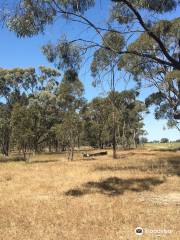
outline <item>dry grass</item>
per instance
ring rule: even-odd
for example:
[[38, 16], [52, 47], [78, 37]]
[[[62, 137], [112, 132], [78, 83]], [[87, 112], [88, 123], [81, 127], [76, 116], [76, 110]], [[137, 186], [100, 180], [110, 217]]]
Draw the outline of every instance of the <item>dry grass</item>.
[[[75, 162], [67, 162], [64, 155], [40, 155], [33, 158], [32, 163], [28, 164], [21, 162], [0, 163], [0, 239], [5, 240], [42, 240], [114, 240], [127, 239], [131, 240], [139, 238], [134, 234], [134, 229], [138, 226], [148, 229], [161, 229], [172, 230], [171, 234], [162, 235], [162, 238], [176, 240], [180, 239], [179, 222], [180, 192], [179, 184], [180, 168], [179, 164], [180, 158], [180, 152], [167, 152], [140, 150], [132, 150], [134, 151], [119, 152], [119, 159], [115, 160], [111, 160], [111, 152], [106, 156], [99, 157], [91, 161], [82, 161], [78, 155]], [[145, 233], [142, 239], [155, 239], [156, 235]]]

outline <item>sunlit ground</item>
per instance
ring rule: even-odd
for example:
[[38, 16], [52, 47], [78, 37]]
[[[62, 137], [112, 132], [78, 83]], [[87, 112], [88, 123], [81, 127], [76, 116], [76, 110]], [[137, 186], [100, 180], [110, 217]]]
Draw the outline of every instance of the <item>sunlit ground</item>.
[[113, 160], [111, 151], [108, 152], [108, 156], [97, 157], [93, 160], [83, 160], [79, 154], [76, 154], [74, 162], [68, 162], [64, 154], [45, 154], [33, 157], [30, 163], [18, 162], [0, 163], [0, 239], [5, 240], [15, 239], [16, 240], [26, 239], [31, 240], [56, 240], [103, 240], [136, 239], [135, 228], [140, 226], [146, 230], [142, 239], [154, 239], [157, 235], [146, 231], [150, 230], [169, 230], [170, 232], [162, 234], [162, 238], [176, 240], [180, 239], [179, 224], [180, 208], [180, 167], [179, 163], [180, 159], [180, 151], [154, 151], [152, 147], [146, 145], [146, 149], [141, 149], [128, 151], [118, 152], [118, 159]]

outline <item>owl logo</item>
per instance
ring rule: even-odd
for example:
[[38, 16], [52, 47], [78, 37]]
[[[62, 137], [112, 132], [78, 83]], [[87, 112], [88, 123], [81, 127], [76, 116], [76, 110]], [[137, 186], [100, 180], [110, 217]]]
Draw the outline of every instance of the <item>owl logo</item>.
[[137, 227], [135, 230], [136, 235], [143, 235], [143, 229], [141, 227]]

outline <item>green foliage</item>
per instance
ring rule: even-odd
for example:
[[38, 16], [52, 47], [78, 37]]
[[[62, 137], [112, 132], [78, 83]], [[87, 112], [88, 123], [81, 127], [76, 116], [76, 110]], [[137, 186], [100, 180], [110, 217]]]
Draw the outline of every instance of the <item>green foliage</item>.
[[[38, 152], [44, 150], [47, 146], [50, 150], [55, 149], [68, 150], [68, 158], [73, 160], [75, 147], [88, 144], [88, 145], [102, 147], [112, 145], [113, 139], [113, 128], [116, 127], [116, 143], [126, 148], [136, 144], [139, 137], [143, 132], [143, 127], [141, 114], [144, 110], [143, 104], [136, 100], [136, 92], [132, 91], [116, 92], [111, 91], [106, 98], [96, 98], [87, 104], [83, 96], [84, 92], [84, 88], [82, 83], [79, 79], [77, 72], [73, 69], [68, 69], [64, 74], [60, 83], [58, 79], [60, 75], [57, 70], [48, 68], [41, 66], [37, 72], [33, 69], [1, 69], [0, 74], [1, 90], [1, 94], [3, 101], [0, 106], [0, 144], [2, 153], [8, 155], [9, 147], [19, 149], [26, 156], [27, 151], [33, 151]], [[115, 125], [112, 124], [114, 120], [113, 113], [115, 117]]]
[[71, 69], [75, 69], [73, 70], [78, 71], [80, 67], [81, 59], [82, 61], [80, 53], [81, 49], [80, 45], [78, 45], [74, 43], [69, 43], [66, 38], [61, 38], [56, 45], [50, 44], [48, 44], [42, 47], [42, 51], [45, 56], [46, 56], [49, 62], [55, 63], [58, 69], [66, 70], [70, 68]]
[[54, 129], [55, 131], [56, 136], [62, 146], [66, 146], [68, 149], [68, 159], [73, 160], [74, 150], [75, 146], [79, 142], [81, 133], [82, 131], [82, 122], [79, 113], [80, 109], [83, 107], [85, 100], [83, 97], [84, 92], [84, 88], [82, 82], [79, 80], [77, 72], [76, 72], [72, 69], [68, 69], [64, 74], [63, 78], [61, 82], [56, 91], [57, 103], [58, 107], [62, 117], [62, 120], [60, 124], [56, 125]]
[[7, 20], [7, 25], [9, 29], [16, 32], [18, 37], [23, 37], [27, 36], [29, 37], [44, 31], [47, 24], [52, 24], [54, 21], [56, 16], [60, 13], [63, 17], [67, 17], [66, 12], [82, 13], [92, 6], [94, 5], [94, 0], [69, 0], [71, 1], [63, 0], [54, 1], [50, 0], [22, 0], [21, 2], [17, 1], [17, 5], [16, 10]]
[[83, 96], [84, 92], [84, 88], [82, 82], [79, 80], [78, 75], [74, 70], [70, 69], [64, 73], [64, 76], [57, 90], [57, 94], [60, 106], [60, 108], [64, 111], [75, 110], [73, 111], [79, 110], [82, 105], [84, 101]]
[[9, 151], [10, 136], [11, 132], [10, 120], [11, 114], [11, 110], [7, 104], [5, 104], [1, 103], [0, 106], [0, 149], [2, 153], [3, 154], [7, 156]]
[[12, 130], [11, 137], [11, 144], [15, 146], [19, 149], [23, 150], [25, 153], [28, 148], [30, 149], [34, 148], [32, 146], [34, 133], [32, 127], [31, 120], [31, 116], [26, 106], [22, 106], [18, 104], [16, 104], [13, 109], [11, 116], [11, 126]]
[[[142, 115], [146, 110], [144, 103], [137, 100], [136, 99], [137, 93], [133, 90], [129, 90], [131, 91], [122, 91], [121, 93], [115, 92], [115, 97], [114, 95], [115, 100], [114, 103], [116, 111], [116, 127], [118, 130], [118, 138], [119, 144], [120, 144], [125, 148], [131, 148], [129, 147], [133, 145], [135, 146], [137, 145], [139, 141], [139, 137], [144, 134], [143, 125], [144, 125], [142, 121], [143, 119]], [[113, 93], [110, 93], [109, 97], [111, 100], [111, 94]]]
[[[81, 51], [85, 53], [89, 48], [100, 47], [95, 49], [93, 60], [91, 66], [93, 77], [95, 78], [94, 85], [100, 82], [100, 76], [114, 67], [119, 61], [119, 69], [123, 68], [132, 75], [138, 82], [138, 87], [144, 80], [148, 80], [151, 86], [158, 88], [158, 92], [163, 92], [166, 96], [166, 104], [173, 113], [175, 119], [180, 119], [179, 102], [179, 92], [180, 86], [178, 78], [174, 76], [174, 71], [180, 71], [179, 52], [180, 22], [180, 18], [176, 18], [171, 20], [162, 19], [162, 14], [177, 10], [179, 4], [179, 0], [112, 0], [112, 7], [110, 11], [110, 20], [108, 24], [106, 33], [104, 35], [104, 29], [96, 26], [84, 13], [95, 4], [95, 0], [85, 0], [81, 1], [73, 0], [69, 1], [65, 0], [51, 1], [52, 0], [44, 1], [46, 0], [34, 1], [24, 0], [22, 1], [17, 1], [17, 5], [16, 10], [8, 18], [7, 24], [10, 30], [15, 31], [19, 37], [31, 36], [44, 31], [46, 25], [51, 24], [60, 16], [72, 21], [78, 22], [87, 25], [101, 36], [101, 42], [92, 42], [87, 38], [82, 41], [87, 44], [82, 46], [75, 44], [76, 40], [69, 42], [66, 38], [62, 38], [55, 46], [49, 44], [43, 47], [43, 52], [47, 57], [49, 61], [55, 63], [59, 69], [67, 70], [69, 68], [73, 69], [78, 72], [82, 58]], [[127, 34], [125, 37], [121, 34]]]
[[12, 69], [0, 69], [0, 95], [2, 98], [1, 109], [2, 113], [1, 122], [1, 133], [0, 137], [1, 149], [7, 156], [9, 150], [10, 142], [23, 149], [32, 149], [36, 151], [38, 150], [38, 145], [45, 140], [52, 125], [57, 118], [56, 116], [56, 103], [54, 91], [57, 86], [57, 82], [56, 78], [59, 76], [59, 72], [53, 69], [44, 67], [40, 67], [40, 75], [36, 73], [34, 68], [22, 69], [18, 68]]
[[[154, 57], [162, 57], [163, 53], [160, 47], [155, 40], [150, 37], [148, 33], [142, 33], [140, 37], [128, 46], [129, 54], [125, 54], [121, 59], [119, 63], [119, 67], [125, 67], [126, 70], [133, 74], [136, 78], [139, 77], [139, 79], [144, 78], [151, 78], [152, 75], [158, 75], [159, 73], [163, 73], [164, 69], [163, 68], [164, 65], [157, 62]], [[171, 21], [164, 20], [160, 21], [150, 28], [150, 32], [151, 30], [156, 36], [160, 37], [165, 47], [171, 51], [177, 49], [178, 45], [178, 40], [180, 32], [179, 31], [180, 23], [180, 18], [177, 18]], [[135, 51], [143, 55], [136, 55], [132, 58], [131, 51]], [[150, 54], [151, 57], [147, 59], [146, 54]], [[176, 58], [179, 56], [175, 56]]]
[[[169, 127], [178, 126], [180, 100], [180, 67], [179, 56], [180, 18], [169, 20], [163, 19], [161, 14], [176, 10], [179, 4], [179, 0], [112, 0], [111, 16], [106, 29], [96, 26], [87, 18], [86, 11], [95, 4], [95, 0], [60, 0], [56, 1], [46, 0], [23, 0], [17, 2], [16, 10], [8, 16], [7, 24], [10, 30], [14, 31], [19, 37], [32, 36], [44, 31], [46, 25], [51, 24], [60, 16], [70, 21], [80, 22], [94, 30], [101, 38], [96, 38], [97, 42], [90, 41], [89, 39], [78, 39], [83, 44], [78, 44], [76, 39], [70, 42], [63, 36], [55, 45], [49, 44], [43, 46], [42, 50], [49, 62], [54, 63], [57, 68], [65, 72], [60, 85], [58, 79], [60, 73], [56, 70], [41, 66], [38, 73], [33, 68], [25, 69], [0, 69], [0, 94], [4, 100], [1, 111], [7, 112], [0, 120], [1, 124], [0, 131], [7, 128], [8, 137], [4, 135], [7, 144], [12, 135], [12, 140], [22, 147], [26, 145], [32, 145], [34, 150], [56, 143], [69, 148], [72, 160], [75, 146], [81, 141], [94, 146], [113, 145], [119, 144], [128, 149], [132, 144], [136, 145], [143, 132], [142, 113], [146, 111], [144, 104], [136, 99], [138, 92], [130, 91], [117, 92], [115, 88], [118, 80], [117, 71], [123, 69], [137, 81], [137, 88], [143, 87], [144, 83], [153, 89], [152, 93], [146, 100], [146, 106], [156, 104], [155, 113], [156, 118], [165, 118], [169, 120]], [[91, 70], [94, 78], [94, 85], [107, 80], [110, 85], [110, 90], [107, 98], [97, 98], [85, 105], [83, 85], [78, 77], [83, 55], [91, 48], [94, 48]], [[1, 145], [3, 145], [3, 137], [1, 137]], [[10, 119], [6, 124], [6, 119]], [[18, 129], [22, 125], [22, 130]]]
[[163, 143], [168, 143], [169, 141], [169, 139], [167, 138], [162, 138], [160, 142]]
[[[120, 145], [124, 148], [129, 148], [136, 145], [139, 141], [139, 137], [144, 134], [142, 118], [142, 113], [146, 110], [144, 104], [136, 100], [136, 95], [134, 91], [124, 91], [122, 93], [118, 92], [112, 93], [111, 91], [106, 98], [97, 98], [93, 99], [90, 103], [86, 105], [85, 109], [83, 110], [84, 128], [84, 138], [85, 142], [92, 146], [100, 147], [107, 146], [111, 146], [113, 141], [113, 129], [115, 126], [116, 132], [116, 145]], [[111, 100], [112, 94], [115, 94], [115, 108], [112, 108], [112, 104]], [[115, 114], [115, 125], [113, 125], [113, 111]]]
[[[118, 33], [114, 32], [108, 32], [104, 34], [102, 42], [102, 46], [94, 52], [93, 61], [92, 59], [91, 69], [93, 77], [99, 77], [105, 73], [116, 67], [117, 63], [118, 63], [119, 57], [118, 51], [120, 51], [124, 46], [124, 39], [122, 35]], [[112, 50], [113, 48], [113, 52]]]
[[21, 1], [20, 5], [16, 12], [9, 18], [8, 19], [7, 26], [8, 26], [10, 30], [15, 31], [19, 37], [31, 36], [40, 32], [43, 32], [46, 24], [52, 23], [54, 18], [56, 14], [56, 11], [51, 7], [50, 3], [51, 1], [42, 0], [38, 1], [34, 1], [24, 0], [22, 1]]
[[109, 131], [108, 127], [109, 121], [108, 123], [109, 116], [112, 112], [110, 105], [107, 99], [96, 97], [98, 98], [94, 98], [91, 102], [86, 105], [82, 112], [84, 123], [84, 141], [88, 144], [92, 146], [97, 146], [101, 148], [107, 143], [108, 143], [109, 137]]
[[[164, 66], [164, 64], [158, 62], [153, 58], [158, 56], [159, 60], [163, 54], [163, 53], [160, 47], [155, 40], [152, 39], [147, 33], [143, 33], [136, 41], [129, 45], [128, 51], [133, 51], [140, 52], [144, 54], [151, 54], [152, 58], [151, 59], [143, 56], [137, 56], [135, 55], [132, 59], [132, 54], [125, 54], [121, 59], [119, 63], [119, 68], [124, 67], [126, 71], [133, 75], [138, 83], [142, 84], [142, 79], [145, 79], [148, 84], [156, 88], [157, 92], [153, 93], [147, 98], [146, 102], [148, 105], [153, 104], [157, 106], [155, 110], [155, 114], [156, 118], [176, 119], [176, 114], [178, 119], [179, 112], [178, 109], [180, 105], [179, 99], [180, 93], [180, 80], [179, 70], [173, 70], [171, 66]], [[177, 18], [171, 21], [164, 20], [160, 21], [151, 27], [152, 32], [157, 36], [161, 38], [161, 40], [166, 48], [171, 52], [173, 52], [174, 58], [178, 60], [178, 55], [176, 51], [178, 47], [179, 32], [180, 24], [180, 18]]]
[[121, 24], [126, 24], [134, 21], [134, 15], [131, 10], [126, 3], [128, 2], [129, 3], [130, 2], [135, 9], [140, 10], [146, 10], [161, 14], [167, 12], [174, 10], [177, 6], [178, 5], [178, 1], [176, 0], [169, 0], [165, 1], [161, 0], [133, 0], [129, 1], [117, 0], [111, 0], [115, 3], [113, 6], [112, 10], [111, 17], [117, 21]]

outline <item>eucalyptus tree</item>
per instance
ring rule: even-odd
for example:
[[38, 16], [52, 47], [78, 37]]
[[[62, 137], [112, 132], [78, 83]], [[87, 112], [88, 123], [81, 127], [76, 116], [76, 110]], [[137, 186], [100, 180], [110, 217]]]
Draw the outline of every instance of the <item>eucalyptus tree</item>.
[[[90, 7], [94, 7], [95, 3], [95, 0], [85, 0], [81, 1], [77, 0], [68, 1], [60, 0], [47, 0], [36, 1], [22, 0], [16, 0], [17, 6], [15, 10], [9, 16], [7, 20], [7, 24], [10, 29], [16, 32], [18, 36], [31, 36], [39, 33], [45, 31], [45, 26], [48, 24], [52, 24], [59, 16], [69, 18], [70, 21], [77, 20], [81, 20], [83, 24], [87, 24], [91, 27], [100, 35], [104, 29], [97, 26], [86, 17], [85, 13]], [[116, 29], [119, 29], [119, 25], [124, 25], [128, 31], [128, 32], [137, 34], [140, 32], [146, 32], [150, 38], [152, 38], [158, 45], [162, 51], [166, 59], [164, 60], [150, 54], [145, 55], [147, 57], [153, 59], [158, 62], [161, 62], [166, 65], [170, 65], [176, 68], [176, 69], [180, 69], [180, 65], [178, 60], [169, 54], [160, 37], [156, 35], [149, 26], [154, 23], [155, 20], [154, 15], [160, 15], [164, 13], [176, 10], [179, 4], [179, 0], [170, 0], [166, 1], [160, 0], [141, 0], [143, 1], [135, 0], [132, 1], [128, 0], [112, 0], [112, 6], [110, 14], [112, 20], [116, 20], [119, 24]], [[131, 51], [132, 54], [141, 56], [145, 54], [135, 51]], [[112, 31], [110, 27], [109, 31]], [[132, 23], [136, 22], [136, 24]]]
[[60, 111], [62, 120], [60, 124], [56, 125], [55, 131], [57, 131], [57, 138], [61, 140], [61, 144], [68, 147], [68, 159], [73, 160], [75, 146], [77, 145], [82, 129], [82, 121], [79, 112], [83, 106], [85, 102], [85, 100], [83, 96], [84, 92], [84, 88], [82, 83], [79, 79], [78, 75], [76, 71], [72, 69], [68, 69], [70, 70], [65, 71], [63, 78], [56, 92], [57, 99], [57, 103], [59, 110]]
[[42, 47], [42, 50], [48, 61], [54, 64], [60, 70], [64, 71], [64, 75], [62, 80], [56, 92], [57, 98], [57, 102], [62, 119], [61, 123], [55, 126], [54, 131], [57, 132], [56, 135], [61, 145], [68, 148], [68, 159], [73, 160], [75, 147], [79, 141], [81, 133], [82, 125], [81, 118], [79, 112], [83, 106], [85, 100], [83, 96], [84, 92], [84, 87], [78, 76], [78, 71], [79, 73], [82, 58], [81, 57], [81, 46], [75, 43], [69, 44], [66, 38], [62, 37], [56, 44], [47, 44]]
[[[95, 0], [81, 0], [83, 1], [75, 0], [68, 1], [60, 0], [42, 0], [38, 1], [20, 0], [16, 0], [16, 9], [10, 13], [7, 19], [7, 24], [10, 29], [16, 32], [18, 36], [31, 36], [39, 33], [45, 31], [45, 25], [54, 23], [55, 20], [61, 16], [70, 20], [70, 21], [79, 20], [81, 23], [89, 26], [93, 29], [101, 36], [101, 34], [104, 30], [104, 28], [99, 27], [86, 17], [85, 12], [90, 8], [95, 6]], [[112, 2], [112, 7], [110, 11], [111, 20], [114, 20], [118, 22], [117, 31], [122, 31], [118, 29], [121, 25], [125, 26], [128, 33], [135, 33], [136, 35], [140, 32], [146, 32], [150, 38], [152, 38], [158, 45], [166, 58], [165, 60], [159, 58], [148, 53], [146, 57], [153, 59], [158, 62], [162, 62], [166, 65], [172, 65], [178, 69], [180, 69], [179, 61], [169, 54], [160, 37], [155, 34], [149, 26], [155, 21], [154, 16], [169, 12], [173, 10], [176, 10], [179, 5], [179, 0], [140, 0], [112, 0], [107, 3]], [[144, 53], [131, 51], [132, 54], [142, 56]], [[108, 31], [112, 31], [111, 27]]]
[[84, 143], [85, 143], [91, 146], [96, 147], [102, 148], [106, 145], [112, 141], [109, 137], [109, 124], [108, 119], [112, 112], [111, 106], [108, 101], [107, 98], [103, 98], [97, 97], [93, 99], [90, 102], [86, 104], [81, 112], [83, 119], [83, 132], [84, 138], [83, 136]]
[[[114, 32], [108, 32], [104, 34], [103, 39], [102, 46], [97, 49], [94, 53], [92, 64], [91, 63], [91, 68], [92, 74], [95, 79], [94, 83], [97, 84], [102, 82], [100, 81], [105, 81], [105, 80], [109, 83], [110, 89], [111, 94], [109, 96], [109, 100], [110, 100], [113, 111], [112, 110], [113, 120], [113, 130], [112, 128], [113, 134], [113, 158], [116, 158], [116, 123], [115, 102], [115, 87], [119, 78], [116, 76], [117, 65], [119, 61], [119, 55], [117, 54], [118, 50], [122, 49], [124, 46], [124, 39], [121, 34]], [[109, 45], [113, 51], [108, 49]]]
[[[148, 106], [152, 104], [156, 105], [155, 114], [156, 118], [165, 118], [169, 120], [174, 123], [178, 124], [178, 120], [180, 119], [179, 111], [180, 103], [180, 71], [171, 66], [165, 65], [162, 63], [156, 62], [152, 59], [144, 58], [146, 57], [134, 56], [133, 59], [131, 54], [127, 54], [119, 61], [119, 68], [124, 67], [126, 71], [133, 75], [134, 79], [141, 85], [142, 83], [142, 79], [144, 79], [146, 85], [152, 88], [154, 92], [148, 96], [146, 102]], [[180, 36], [180, 32], [177, 30], [180, 26], [179, 18], [178, 18], [171, 21], [163, 20], [159, 22], [152, 26], [152, 30], [155, 34], [161, 38], [165, 45], [167, 49], [171, 52], [173, 57], [178, 58], [177, 47], [178, 49], [178, 40]], [[153, 39], [149, 37], [147, 33], [143, 33], [137, 40], [128, 46], [129, 49], [137, 51], [145, 52], [153, 54], [157, 56], [162, 56], [162, 51], [158, 45]]]
[[[39, 68], [40, 72], [37, 76], [37, 84], [35, 88], [34, 92], [28, 95], [28, 103], [26, 107], [27, 112], [30, 119], [30, 124], [28, 125], [27, 132], [32, 132], [31, 142], [31, 146], [34, 151], [37, 152], [41, 149], [38, 148], [44, 143], [48, 141], [51, 128], [54, 124], [58, 122], [58, 108], [56, 104], [56, 96], [55, 92], [59, 84], [59, 80], [58, 79], [60, 75], [59, 71], [42, 66]], [[16, 127], [16, 124], [13, 125]], [[22, 124], [23, 126], [23, 121]]]
[[10, 122], [10, 110], [8, 105], [6, 104], [1, 103], [0, 106], [0, 149], [2, 154], [6, 156], [8, 156], [9, 152], [10, 138], [11, 129]]
[[119, 92], [115, 92], [115, 105], [117, 116], [117, 135], [120, 137], [117, 137], [117, 143], [119, 143], [125, 149], [129, 148], [133, 145], [135, 147], [136, 147], [139, 141], [139, 137], [144, 134], [143, 125], [144, 127], [143, 120], [143, 115], [146, 111], [146, 108], [144, 103], [136, 99], [137, 97], [137, 92], [133, 90], [127, 90], [125, 91]]
[[[110, 17], [108, 23], [105, 20], [103, 25], [99, 26], [86, 15], [86, 11], [99, 3], [101, 1], [89, 0], [73, 0], [69, 1], [59, 0], [44, 0], [38, 1], [20, 0], [16, 0], [17, 6], [15, 10], [11, 12], [7, 18], [7, 25], [9, 29], [16, 32], [18, 36], [23, 37], [28, 36], [32, 36], [45, 31], [46, 24], [53, 24], [58, 17], [65, 18], [69, 21], [77, 23], [77, 32], [79, 29], [79, 23], [83, 26], [91, 28], [98, 36], [95, 41], [87, 36], [81, 38], [73, 39], [73, 41], [83, 42], [86, 49], [99, 47], [102, 43], [97, 39], [103, 39], [104, 32], [116, 33], [120, 33], [124, 35], [126, 44], [123, 49], [115, 49], [120, 58], [124, 54], [133, 61], [132, 69], [129, 69], [130, 65], [128, 63], [128, 71], [132, 72], [136, 63], [143, 63], [142, 69], [139, 69], [141, 73], [146, 71], [152, 69], [151, 73], [156, 80], [152, 83], [155, 87], [159, 78], [159, 68], [161, 73], [161, 81], [170, 94], [170, 98], [163, 92], [166, 104], [172, 112], [171, 116], [175, 119], [180, 119], [179, 102], [179, 82], [178, 77], [180, 69], [180, 43], [179, 38], [180, 18], [168, 20], [165, 14], [173, 12], [178, 13], [180, 3], [179, 0], [116, 0], [101, 2], [101, 6], [112, 3], [109, 14]], [[114, 48], [110, 45], [104, 47], [113, 52]], [[177, 87], [171, 87], [174, 83]], [[156, 97], [159, 98], [159, 92]]]
[[[178, 17], [171, 20], [163, 19], [163, 14], [178, 9], [179, 1], [172, 0], [166, 1], [127, 1], [121, 0], [119, 1], [114, 1], [116, 4], [112, 12], [112, 18], [119, 23], [124, 25], [127, 31], [128, 27], [132, 31], [136, 30], [136, 36], [135, 40], [131, 40], [127, 47], [126, 52], [120, 60], [119, 66], [120, 70], [123, 66], [141, 86], [144, 80], [146, 80], [145, 85], [153, 88], [151, 88], [153, 92], [146, 100], [147, 105], [154, 104], [156, 105], [155, 114], [156, 118], [164, 117], [165, 118], [175, 125], [177, 125], [180, 118], [180, 85], [179, 81], [180, 69], [180, 40], [179, 42], [180, 34], [180, 18]], [[137, 36], [137, 26], [141, 32]]]
[[0, 69], [0, 98], [1, 96], [0, 110], [1, 114], [0, 115], [0, 137], [1, 151], [4, 155], [8, 155], [9, 153], [10, 140], [12, 128], [11, 123], [11, 114], [15, 103], [23, 104], [27, 104], [27, 98], [26, 93], [27, 89], [28, 89], [33, 86], [35, 79], [35, 70], [32, 68], [24, 69], [17, 68], [13, 69]]
[[[38, 145], [44, 141], [46, 136], [48, 135], [48, 131], [57, 117], [55, 111], [55, 95], [53, 95], [54, 89], [58, 83], [56, 80], [60, 73], [56, 70], [40, 66], [40, 72], [36, 72], [34, 68], [24, 69], [14, 68], [16, 69], [0, 69], [0, 94], [2, 98], [1, 107], [1, 112], [5, 114], [0, 115], [1, 129], [1, 140], [2, 150], [4, 154], [8, 155], [9, 145], [11, 140], [17, 145], [22, 148], [22, 150], [26, 149], [27, 141], [30, 142], [28, 146], [31, 146], [36, 152], [38, 149]], [[6, 143], [6, 151], [5, 148], [4, 143]], [[27, 139], [24, 137], [27, 136]]]
[[11, 132], [11, 146], [16, 147], [16, 149], [19, 149], [19, 151], [22, 151], [25, 161], [26, 159], [26, 155], [27, 151], [33, 149], [33, 145], [32, 147], [33, 141], [33, 137], [34, 133], [32, 128], [31, 125], [31, 114], [28, 110], [26, 105], [21, 105], [17, 103], [15, 105], [11, 114], [11, 117], [10, 122], [12, 131]]
[[[125, 149], [132, 147], [136, 147], [139, 141], [140, 136], [143, 136], [144, 132], [143, 127], [143, 115], [146, 111], [145, 104], [142, 102], [137, 100], [137, 93], [133, 90], [119, 92], [115, 91], [114, 93], [110, 92], [107, 97], [102, 98], [98, 97], [94, 99], [85, 106], [82, 112], [84, 123], [84, 142], [92, 146], [96, 147], [111, 146], [113, 143], [113, 114], [112, 114], [115, 110], [116, 118], [115, 126], [116, 130], [116, 146], [118, 145]], [[114, 109], [112, 108], [112, 104], [110, 100], [113, 93], [115, 97], [114, 105]]]

